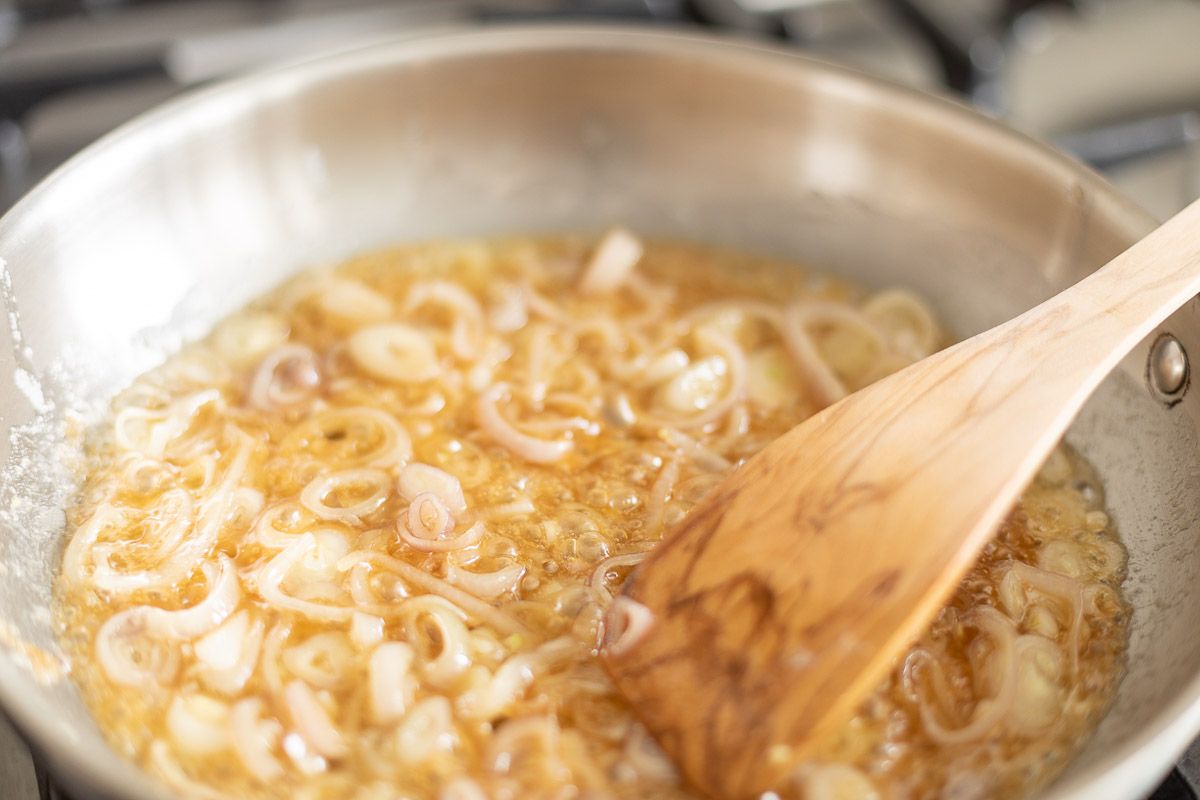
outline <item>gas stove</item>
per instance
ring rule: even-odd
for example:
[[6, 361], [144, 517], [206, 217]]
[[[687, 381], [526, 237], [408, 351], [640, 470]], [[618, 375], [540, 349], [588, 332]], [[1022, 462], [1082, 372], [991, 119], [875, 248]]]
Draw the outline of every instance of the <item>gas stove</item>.
[[[1094, 166], [1153, 214], [1164, 219], [1200, 195], [1200, 47], [1200, 3], [1185, 0], [0, 0], [0, 212], [68, 156], [120, 123], [183, 90], [275, 61], [333, 51], [385, 36], [414, 35], [440, 28], [543, 19], [588, 19], [688, 26], [739, 33], [857, 68], [922, 89], [952, 93], [1019, 128], [1052, 142]], [[11, 800], [64, 800], [13, 730], [0, 718], [0, 795]], [[1200, 743], [1196, 743], [1153, 796], [1157, 800], [1196, 800], [1200, 787]]]

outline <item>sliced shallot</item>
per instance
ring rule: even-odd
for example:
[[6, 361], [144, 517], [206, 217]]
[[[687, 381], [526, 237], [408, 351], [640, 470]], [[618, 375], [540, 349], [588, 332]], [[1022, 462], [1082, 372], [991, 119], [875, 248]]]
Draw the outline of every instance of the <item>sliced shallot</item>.
[[332, 690], [341, 688], [351, 677], [355, 654], [347, 635], [339, 631], [324, 631], [315, 634], [301, 642], [282, 651], [282, 663], [293, 675], [318, 688]]
[[229, 728], [229, 708], [225, 703], [201, 694], [187, 694], [179, 693], [173, 700], [167, 710], [166, 726], [176, 750], [194, 757], [212, 755], [225, 749], [231, 744]]
[[634, 646], [648, 634], [654, 623], [654, 615], [647, 607], [623, 595], [614, 598], [608, 609], [605, 619], [605, 630], [603, 648], [609, 655], [617, 656], [627, 651]]
[[352, 616], [349, 636], [352, 642], [360, 649], [368, 650], [380, 643], [385, 637], [385, 620], [378, 616], [356, 610]]
[[313, 290], [321, 310], [332, 317], [343, 326], [348, 326], [382, 321], [390, 317], [393, 311], [391, 301], [381, 294], [358, 280], [330, 275], [316, 283]]
[[321, 383], [321, 376], [317, 356], [310, 347], [300, 344], [292, 343], [276, 348], [264, 358], [252, 376], [247, 396], [248, 404], [260, 410], [269, 411], [296, 406], [311, 398]]
[[426, 464], [413, 462], [407, 465], [401, 472], [397, 481], [397, 488], [400, 495], [409, 502], [414, 501], [419, 494], [431, 493], [441, 500], [452, 514], [460, 514], [466, 511], [467, 505], [460, 480], [442, 469]]
[[[203, 408], [210, 405], [221, 408], [225, 405], [221, 392], [213, 388], [181, 397], [165, 409], [153, 410], [137, 407], [128, 407], [117, 413], [113, 421], [114, 439], [122, 450], [136, 452], [155, 459], [163, 458], [168, 445], [186, 433], [192, 426], [196, 414]], [[129, 428], [131, 423], [141, 423], [142, 430], [140, 435]]]
[[499, 444], [522, 458], [534, 463], [552, 463], [561, 459], [573, 449], [573, 442], [566, 440], [544, 440], [521, 432], [503, 416], [498, 407], [498, 403], [509, 391], [508, 384], [497, 383], [479, 395], [476, 407], [478, 420], [483, 430]]
[[454, 316], [450, 334], [451, 348], [457, 358], [464, 360], [473, 360], [479, 357], [481, 348], [484, 325], [483, 311], [475, 297], [458, 285], [447, 281], [429, 281], [414, 285], [406, 298], [403, 310], [410, 314], [422, 306], [432, 304], [448, 309]]
[[596, 247], [579, 282], [580, 291], [586, 294], [596, 294], [609, 292], [621, 286], [633, 271], [643, 254], [643, 246], [639, 240], [625, 229], [616, 228], [609, 231]]
[[406, 582], [422, 590], [445, 598], [473, 617], [489, 625], [502, 634], [519, 634], [532, 637], [532, 631], [512, 616], [418, 567], [380, 552], [369, 550], [360, 550], [349, 554], [339, 562], [338, 569], [347, 572], [359, 564], [368, 563], [397, 574]]
[[284, 345], [288, 339], [290, 326], [282, 316], [274, 312], [259, 311], [240, 313], [220, 323], [214, 331], [212, 341], [219, 355], [237, 367], [244, 367], [256, 362], [276, 347]]
[[409, 434], [390, 413], [375, 408], [357, 406], [326, 409], [308, 418], [293, 429], [282, 443], [285, 449], [306, 451], [333, 467], [367, 467], [388, 468], [406, 463], [412, 457], [412, 442]]
[[488, 312], [488, 320], [493, 329], [502, 333], [511, 333], [524, 327], [528, 321], [528, 309], [524, 294], [520, 286], [510, 283], [499, 286], [495, 291], [496, 301]]
[[975, 627], [990, 639], [994, 650], [990, 659], [1001, 672], [994, 696], [978, 702], [968, 722], [961, 727], [953, 728], [945, 726], [940, 719], [946, 712], [935, 713], [916, 688], [916, 671], [923, 664], [928, 664], [936, 696], [949, 695], [948, 691], [940, 687], [947, 684], [941, 664], [928, 650], [918, 649], [909, 654], [902, 669], [902, 684], [918, 706], [922, 723], [930, 738], [938, 744], [946, 746], [978, 741], [995, 729], [1010, 711], [1017, 689], [1017, 674], [1016, 631], [1012, 621], [994, 608], [987, 606], [974, 608], [962, 623]]
[[[346, 522], [356, 525], [361, 524], [361, 518], [377, 510], [384, 502], [390, 493], [390, 480], [385, 472], [377, 469], [360, 468], [345, 470], [320, 476], [312, 480], [302, 491], [300, 497], [302, 504], [321, 519]], [[348, 505], [331, 505], [327, 499], [339, 491], [352, 491], [363, 498]], [[360, 491], [365, 488], [370, 493]]]
[[163, 657], [151, 657], [155, 652], [164, 653], [164, 643], [154, 644], [156, 639], [179, 641], [199, 637], [220, 625], [234, 610], [240, 600], [240, 582], [230, 560], [223, 555], [219, 557], [220, 574], [216, 575], [210, 565], [203, 567], [211, 588], [204, 600], [189, 609], [172, 611], [145, 605], [132, 607], [109, 617], [97, 632], [95, 644], [97, 658], [109, 678], [116, 683], [128, 686], [161, 683], [173, 676], [174, 649], [166, 649]]
[[243, 610], [226, 619], [222, 624], [196, 641], [193, 646], [193, 651], [198, 661], [206, 667], [217, 670], [224, 670], [234, 666], [241, 657], [244, 642], [248, 637], [251, 621], [250, 611]]
[[403, 520], [398, 520], [397, 525], [397, 532], [399, 536], [406, 544], [415, 549], [424, 552], [448, 552], [463, 549], [477, 544], [486, 532], [484, 525], [478, 522], [472, 525], [459, 535], [446, 538], [434, 539], [417, 536], [409, 531], [407, 525]]
[[789, 307], [784, 313], [781, 331], [785, 345], [806, 385], [821, 406], [831, 405], [847, 395], [850, 390], [822, 355], [808, 331], [808, 326], [820, 323], [841, 325], [855, 330], [881, 353], [887, 350], [883, 335], [869, 318], [852, 308], [832, 303], [800, 303]]
[[86, 569], [87, 557], [101, 534], [106, 530], [124, 523], [127, 512], [113, 505], [106, 503], [96, 508], [86, 522], [75, 531], [65, 549], [62, 560], [62, 574], [70, 584], [82, 585], [88, 578]]
[[406, 514], [408, 532], [420, 539], [437, 541], [444, 538], [454, 527], [455, 521], [445, 503], [435, 494], [427, 492], [418, 495], [411, 501]]
[[447, 581], [482, 599], [492, 600], [514, 591], [526, 572], [526, 568], [518, 563], [487, 573], [477, 573], [453, 566], [448, 566], [446, 574]]
[[[672, 415], [665, 419], [657, 420], [660, 424], [671, 427], [701, 428], [718, 420], [746, 398], [749, 371], [746, 354], [737, 342], [714, 326], [705, 326], [696, 330], [695, 339], [700, 346], [714, 354], [697, 361], [662, 387], [656, 396]], [[720, 384], [724, 385], [724, 395], [716, 396]]]
[[643, 552], [612, 556], [600, 562], [593, 571], [589, 580], [589, 584], [605, 603], [612, 600], [613, 596], [607, 585], [609, 573], [616, 568], [629, 567], [638, 565], [648, 556], [649, 552]]
[[348, 341], [348, 351], [357, 366], [375, 378], [392, 383], [422, 383], [437, 378], [441, 371], [434, 346], [427, 335], [418, 329], [401, 323], [388, 323], [365, 328], [355, 333]]
[[368, 675], [373, 716], [376, 722], [383, 724], [394, 722], [403, 717], [413, 701], [417, 688], [416, 676], [412, 674], [415, 652], [410, 644], [399, 642], [387, 642], [379, 645], [372, 653], [368, 665]]
[[261, 719], [262, 700], [258, 698], [247, 698], [236, 703], [232, 708], [229, 718], [235, 752], [247, 770], [261, 783], [268, 783], [283, 777], [285, 770], [272, 752], [277, 745], [282, 733], [282, 726], [273, 720], [265, 721]]
[[862, 310], [886, 335], [893, 351], [909, 359], [918, 360], [929, 355], [937, 348], [939, 328], [934, 316], [923, 300], [913, 293], [903, 289], [889, 289], [876, 294], [863, 303]]
[[284, 593], [280, 585], [284, 579], [296, 564], [319, 544], [311, 532], [298, 536], [295, 542], [280, 552], [259, 571], [257, 578], [258, 593], [268, 604], [281, 609], [295, 611], [315, 620], [330, 622], [343, 622], [349, 620], [354, 610], [348, 607], [329, 605], [302, 600]]
[[448, 699], [440, 696], [431, 696], [418, 701], [398, 725], [395, 736], [395, 750], [401, 763], [410, 767], [425, 764], [439, 754], [453, 750], [459, 740], [454, 724], [452, 708]]
[[241, 611], [229, 618], [220, 626], [195, 643], [194, 650], [200, 663], [196, 673], [201, 683], [207, 688], [228, 696], [235, 696], [243, 690], [256, 668], [264, 639], [265, 624], [261, 618], [250, 619], [248, 611]]
[[283, 699], [296, 730], [310, 747], [324, 757], [336, 759], [348, 754], [349, 749], [344, 739], [315, 693], [307, 684], [300, 680], [293, 680], [284, 687]]

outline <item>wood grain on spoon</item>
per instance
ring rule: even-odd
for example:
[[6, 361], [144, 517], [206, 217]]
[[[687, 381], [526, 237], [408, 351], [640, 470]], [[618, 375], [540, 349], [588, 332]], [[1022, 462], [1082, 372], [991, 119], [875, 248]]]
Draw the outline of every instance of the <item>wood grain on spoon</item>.
[[850, 396], [793, 429], [734, 472], [690, 513], [627, 581], [622, 595], [650, 609], [650, 626], [613, 640], [621, 602], [610, 615], [606, 667], [637, 713], [695, 787], [719, 798], [748, 798], [779, 785], [815, 739], [845, 723], [944, 603], [1095, 387], [1138, 342], [1200, 289], [1200, 201], [1083, 281], [1010, 322], [949, 348]]

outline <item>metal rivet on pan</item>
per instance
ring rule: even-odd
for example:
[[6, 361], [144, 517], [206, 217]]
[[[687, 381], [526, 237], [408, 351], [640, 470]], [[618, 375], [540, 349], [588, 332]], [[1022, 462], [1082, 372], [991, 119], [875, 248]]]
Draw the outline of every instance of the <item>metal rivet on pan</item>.
[[1189, 386], [1190, 370], [1187, 354], [1178, 339], [1171, 334], [1165, 333], [1159, 336], [1152, 345], [1147, 366], [1147, 379], [1154, 392], [1169, 405], [1173, 405], [1181, 399]]

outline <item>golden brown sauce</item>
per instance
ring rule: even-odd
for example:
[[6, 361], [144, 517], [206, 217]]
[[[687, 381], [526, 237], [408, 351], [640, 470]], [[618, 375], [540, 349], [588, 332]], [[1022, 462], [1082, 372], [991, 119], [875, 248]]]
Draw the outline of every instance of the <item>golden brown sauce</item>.
[[[96, 436], [59, 587], [62, 634], [85, 697], [114, 746], [188, 797], [359, 798], [690, 797], [607, 679], [595, 657], [604, 610], [637, 559], [734, 465], [824, 405], [946, 343], [921, 300], [897, 289], [873, 295], [781, 262], [686, 245], [639, 242], [616, 233], [601, 242], [577, 238], [406, 247], [356, 259], [337, 269], [301, 275], [140, 380], [115, 401], [112, 422]], [[787, 798], [1024, 796], [1056, 774], [1104, 712], [1121, 669], [1128, 616], [1119, 592], [1124, 560], [1093, 472], [1075, 453], [1060, 447], [939, 618], [850, 724], [778, 791]]]

